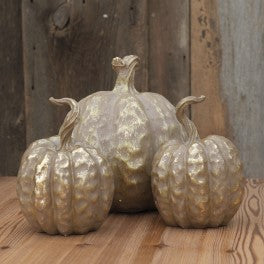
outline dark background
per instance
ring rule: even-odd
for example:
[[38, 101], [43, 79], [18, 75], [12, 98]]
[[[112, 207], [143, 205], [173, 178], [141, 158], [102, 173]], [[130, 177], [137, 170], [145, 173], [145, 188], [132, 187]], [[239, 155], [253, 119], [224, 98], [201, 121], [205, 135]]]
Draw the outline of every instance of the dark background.
[[21, 155], [29, 144], [36, 139], [56, 134], [67, 110], [50, 105], [48, 97], [71, 97], [78, 100], [98, 90], [109, 90], [113, 88], [115, 76], [111, 68], [112, 57], [136, 54], [141, 57], [141, 65], [136, 77], [136, 88], [140, 91], [149, 91], [161, 93], [174, 104], [183, 97], [191, 94], [196, 95], [203, 94], [207, 96], [206, 102], [191, 109], [191, 116], [198, 128], [202, 137], [214, 133], [226, 136], [234, 140], [241, 153], [247, 177], [263, 177], [262, 166], [264, 155], [264, 113], [261, 107], [264, 97], [263, 83], [264, 75], [264, 42], [263, 19], [264, 5], [261, 0], [256, 0], [249, 5], [246, 1], [212, 0], [137, 0], [103, 0], [63, 0], [1, 0], [0, 5], [0, 84], [1, 90], [0, 123], [0, 176], [16, 175]]

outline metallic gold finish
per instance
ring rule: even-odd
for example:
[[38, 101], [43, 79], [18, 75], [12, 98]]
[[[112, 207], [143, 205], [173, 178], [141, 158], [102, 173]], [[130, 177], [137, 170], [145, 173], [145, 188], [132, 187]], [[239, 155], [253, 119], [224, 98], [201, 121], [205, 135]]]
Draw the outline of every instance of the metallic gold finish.
[[86, 146], [82, 143], [77, 143], [72, 146], [69, 142], [72, 131], [79, 118], [79, 107], [76, 101], [68, 98], [58, 99], [50, 98], [51, 102], [60, 105], [68, 104], [72, 109], [67, 115], [59, 132], [59, 136], [38, 140], [32, 143], [23, 155], [18, 175], [17, 192], [23, 214], [31, 225], [38, 231], [53, 234], [59, 233], [63, 235], [76, 234], [83, 234], [89, 231], [97, 229], [105, 219], [110, 209], [114, 191], [114, 183], [113, 174], [111, 168], [105, 160], [100, 155], [97, 150]]
[[176, 107], [176, 115], [185, 130], [187, 134], [187, 140], [180, 143], [176, 140], [169, 141], [160, 148], [155, 156], [153, 161], [152, 180], [152, 189], [156, 205], [162, 217], [167, 224], [173, 226], [179, 226], [183, 228], [195, 228], [216, 227], [227, 224], [237, 211], [241, 203], [243, 197], [245, 180], [242, 173], [242, 165], [238, 155], [238, 151], [231, 141], [221, 136], [209, 136], [204, 139], [200, 139], [196, 128], [192, 121], [190, 121], [183, 110], [190, 104], [201, 102], [206, 98], [204, 96], [198, 97], [190, 96], [180, 101]]
[[81, 115], [81, 119], [75, 127], [72, 136], [72, 142], [80, 141], [85, 142], [97, 149], [104, 155], [111, 164], [115, 175], [115, 191], [112, 210], [116, 211], [134, 212], [153, 208], [154, 206], [151, 188], [151, 166], [154, 155], [159, 147], [164, 143], [173, 138], [181, 138], [181, 132], [180, 125], [176, 119], [175, 112], [175, 108], [161, 95], [147, 92], [143, 93], [139, 93], [134, 86], [134, 80], [135, 70], [139, 62], [139, 57], [132, 55], [121, 58], [113, 58], [112, 65], [117, 74], [117, 79], [113, 91], [101, 91], [93, 94], [81, 100], [79, 104]]

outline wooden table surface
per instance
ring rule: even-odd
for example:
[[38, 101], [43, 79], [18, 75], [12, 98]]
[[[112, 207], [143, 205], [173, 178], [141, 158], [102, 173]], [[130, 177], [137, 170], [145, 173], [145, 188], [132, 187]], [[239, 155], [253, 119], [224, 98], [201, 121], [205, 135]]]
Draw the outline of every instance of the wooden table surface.
[[116, 263], [212, 263], [264, 263], [264, 221], [263, 217], [264, 207], [264, 180], [250, 180], [247, 184], [244, 201], [239, 211], [227, 227], [215, 229], [193, 230], [185, 230], [178, 228], [165, 227], [157, 212], [134, 214], [112, 214], [98, 231], [85, 235], [65, 237], [61, 236], [51, 236], [41, 233], [33, 232], [21, 213], [15, 191], [16, 177], [0, 177], [0, 263], [35, 263], [101, 263], [105, 264]]

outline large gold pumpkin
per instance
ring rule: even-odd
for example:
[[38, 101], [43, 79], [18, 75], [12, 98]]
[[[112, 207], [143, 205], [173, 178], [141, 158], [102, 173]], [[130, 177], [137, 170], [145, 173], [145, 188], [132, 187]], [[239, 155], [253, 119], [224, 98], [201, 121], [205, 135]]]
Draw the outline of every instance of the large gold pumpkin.
[[177, 121], [175, 115], [175, 108], [162, 96], [158, 94], [149, 92], [139, 93], [134, 86], [134, 79], [135, 69], [139, 62], [139, 57], [131, 55], [123, 58], [113, 58], [112, 65], [117, 74], [117, 78], [115, 86], [112, 91], [101, 91], [93, 94], [81, 100], [79, 103], [81, 114], [81, 119], [74, 129], [72, 136], [74, 142], [79, 141], [87, 142], [90, 145], [100, 150], [111, 163], [115, 177], [115, 191], [113, 205], [113, 210], [118, 211], [139, 211], [149, 209], [154, 207], [150, 181], [151, 167], [154, 154], [161, 145], [170, 139], [180, 137], [180, 126]]
[[215, 227], [227, 224], [236, 212], [242, 200], [244, 189], [244, 178], [242, 172], [242, 165], [238, 155], [238, 151], [231, 141], [221, 136], [210, 136], [201, 140], [194, 125], [187, 117], [184, 112], [184, 108], [190, 104], [200, 102], [204, 100], [205, 96], [197, 97], [190, 96], [180, 101], [176, 108], [176, 114], [178, 119], [187, 132], [188, 140], [182, 143], [177, 140], [172, 140], [163, 145], [154, 157], [152, 176], [152, 186], [154, 198], [159, 211], [166, 224], [173, 226], [179, 226], [185, 228], [192, 228]]
[[59, 234], [68, 235], [74, 233], [79, 234], [83, 234], [91, 230], [97, 229], [105, 219], [111, 207], [114, 190], [114, 181], [111, 168], [108, 164], [101, 156], [96, 149], [87, 147], [83, 143], [70, 146], [69, 141], [75, 123], [79, 116], [79, 110], [77, 102], [71, 99], [67, 98], [56, 100], [51, 97], [51, 101], [57, 104], [69, 104], [72, 109], [68, 114], [60, 130], [59, 135], [46, 139], [38, 140], [32, 143], [26, 151], [23, 156], [18, 174], [17, 185], [17, 192], [21, 207], [23, 213], [29, 222], [36, 230], [40, 232], [44, 231], [50, 234]]

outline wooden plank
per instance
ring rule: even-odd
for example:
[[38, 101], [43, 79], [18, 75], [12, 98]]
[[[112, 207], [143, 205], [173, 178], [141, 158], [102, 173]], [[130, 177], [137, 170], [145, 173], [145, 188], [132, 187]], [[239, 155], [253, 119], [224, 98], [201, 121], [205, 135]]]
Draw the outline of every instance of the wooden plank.
[[221, 94], [220, 72], [222, 59], [221, 54], [219, 20], [217, 6], [217, 1], [205, 0], [195, 1], [197, 0], [191, 0], [191, 27], [191, 93], [194, 95], [205, 95], [208, 99], [203, 103], [192, 108], [192, 118], [196, 125], [201, 136], [204, 137], [210, 134], [219, 134], [225, 136], [230, 136], [227, 110]]
[[250, 180], [246, 186], [245, 196], [241, 207], [234, 218], [227, 227], [198, 230], [186, 230], [179, 228], [166, 227], [156, 212], [133, 214], [112, 214], [98, 231], [90, 233], [86, 235], [65, 237], [34, 233], [21, 215], [15, 192], [15, 177], [1, 177], [0, 182], [0, 201], [6, 200], [0, 203], [1, 216], [0, 221], [0, 263], [71, 263], [75, 262], [82, 263], [134, 263], [262, 263], [264, 256], [264, 227], [263, 223], [264, 207], [264, 180]]
[[163, 95], [175, 105], [181, 99], [190, 94], [190, 75], [189, 62], [190, 58], [189, 51], [189, 2], [182, 0], [176, 1], [166, 0], [162, 1], [152, 0], [149, 3], [149, 57], [149, 88], [151, 91], [159, 93]]
[[263, 26], [264, 22], [264, 4], [262, 0], [257, 0], [251, 3], [247, 1], [232, 1], [224, 0], [218, 2], [220, 22], [222, 53], [221, 81], [222, 87], [222, 93], [227, 103], [231, 128], [233, 132], [234, 139], [240, 150], [242, 158], [244, 162], [247, 177], [263, 177], [263, 170], [262, 165], [264, 157], [264, 122], [264, 112], [262, 108], [262, 104], [264, 100], [264, 91], [263, 87], [264, 79], [264, 53], [263, 38], [264, 30]]
[[136, 84], [142, 85], [142, 90], [147, 90], [147, 39], [146, 24], [147, 0], [139, 1], [127, 1], [117, 0], [113, 1], [57, 0], [23, 0], [23, 29], [25, 85], [26, 94], [27, 144], [38, 138], [46, 137], [56, 133], [65, 111], [59, 110], [49, 104], [48, 100], [49, 96], [60, 97], [71, 97], [79, 99], [99, 90], [109, 90], [113, 88], [114, 73], [111, 68], [112, 57], [130, 54], [138, 54], [142, 59], [142, 65], [137, 76]]
[[201, 1], [191, 1], [191, 55], [192, 69], [191, 67], [192, 95], [204, 94], [208, 97], [206, 102], [193, 108], [192, 116], [202, 136], [214, 133], [224, 135], [232, 139], [240, 151], [247, 177], [263, 177], [262, 170], [262, 162], [264, 155], [264, 136], [264, 113], [261, 107], [264, 96], [263, 84], [264, 80], [264, 65], [263, 61], [264, 57], [263, 40], [263, 15], [264, 7], [263, 2], [259, 0], [251, 4], [238, 1], [215, 1], [203, 0]]
[[0, 96], [0, 118], [1, 122], [0, 127], [0, 143], [1, 147], [0, 158], [0, 176], [9, 175], [16, 175], [20, 158], [20, 157], [25, 147], [25, 128], [24, 101], [23, 82], [22, 59], [22, 46], [21, 42], [22, 38], [21, 26], [21, 9], [20, 2], [15, 0], [9, 0], [7, 1], [0, 1], [0, 11], [1, 15], [0, 20], [0, 89], [1, 89]]

